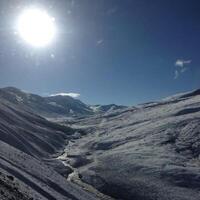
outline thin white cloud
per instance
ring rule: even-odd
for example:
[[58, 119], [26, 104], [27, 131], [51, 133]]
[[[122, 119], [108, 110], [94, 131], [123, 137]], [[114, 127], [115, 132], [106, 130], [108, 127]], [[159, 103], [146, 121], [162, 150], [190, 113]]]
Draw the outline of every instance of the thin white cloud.
[[178, 79], [181, 74], [186, 72], [189, 68], [188, 65], [190, 65], [192, 62], [192, 60], [189, 60], [177, 59], [174, 65], [175, 65], [176, 68], [174, 74], [174, 79]]
[[179, 59], [175, 62], [175, 66], [180, 67], [185, 67], [183, 66], [187, 65], [191, 64], [192, 60], [187, 60]]
[[103, 44], [104, 40], [102, 39], [101, 39], [97, 41], [97, 45], [99, 45]]
[[181, 68], [180, 72], [183, 73], [187, 71], [189, 69], [186, 67], [182, 67], [184, 68]]
[[175, 70], [174, 75], [174, 79], [177, 79], [179, 77], [179, 73], [178, 70]]
[[50, 95], [51, 97], [56, 96], [69, 96], [73, 98], [79, 98], [80, 96], [80, 94], [78, 93], [58, 93], [56, 94], [52, 94]]

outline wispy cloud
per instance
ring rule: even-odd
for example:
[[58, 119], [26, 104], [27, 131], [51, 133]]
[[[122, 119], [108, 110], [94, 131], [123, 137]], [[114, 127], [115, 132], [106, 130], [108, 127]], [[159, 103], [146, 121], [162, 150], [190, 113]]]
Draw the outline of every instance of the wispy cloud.
[[101, 39], [97, 41], [97, 45], [100, 45], [104, 43], [104, 41], [105, 40]]
[[79, 98], [80, 96], [80, 94], [78, 93], [58, 93], [56, 94], [52, 94], [50, 95], [51, 97], [56, 96], [69, 96], [73, 98]]
[[177, 59], [175, 63], [175, 67], [176, 67], [174, 74], [174, 79], [178, 79], [181, 74], [186, 72], [189, 68], [189, 66], [192, 62], [192, 60], [189, 60]]
[[178, 70], [175, 70], [174, 75], [174, 79], [177, 79], [179, 77], [179, 73]]
[[175, 62], [175, 66], [179, 67], [183, 67], [187, 65], [191, 64], [192, 60], [187, 60], [179, 59]]

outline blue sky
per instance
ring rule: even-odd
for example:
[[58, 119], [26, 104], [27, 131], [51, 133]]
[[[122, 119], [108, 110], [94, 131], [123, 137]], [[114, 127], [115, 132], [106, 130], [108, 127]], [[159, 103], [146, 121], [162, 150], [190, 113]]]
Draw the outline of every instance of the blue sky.
[[[200, 87], [200, 59], [199, 55], [200, 49], [200, 2], [197, 0], [151, 0], [61, 0], [15, 1], [15, 3], [6, 0], [0, 2], [0, 87], [9, 86], [14, 86], [24, 90], [43, 95], [53, 94], [63, 92], [72, 92], [81, 94], [80, 99], [87, 103], [94, 104], [107, 104], [112, 103], [130, 105], [159, 99], [176, 93], [195, 89]], [[53, 44], [45, 48], [41, 49], [34, 48], [26, 44], [15, 33], [14, 28], [16, 19], [22, 10], [24, 6], [33, 4], [46, 9], [56, 20], [56, 25], [59, 32]]]

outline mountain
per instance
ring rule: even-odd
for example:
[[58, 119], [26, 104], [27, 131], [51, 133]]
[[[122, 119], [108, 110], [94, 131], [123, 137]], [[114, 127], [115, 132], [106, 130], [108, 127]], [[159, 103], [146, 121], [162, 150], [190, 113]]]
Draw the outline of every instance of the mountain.
[[71, 164], [70, 165], [76, 168], [76, 173], [70, 178], [76, 182], [78, 173], [81, 180], [93, 186], [103, 193], [117, 199], [130, 200], [195, 200], [200, 199], [200, 101], [200, 90], [196, 90], [191, 92], [176, 95], [167, 98], [160, 101], [147, 103], [139, 106], [121, 109], [100, 115], [95, 115], [88, 118], [74, 120], [70, 127], [83, 129], [87, 134], [83, 137], [77, 139], [66, 147], [66, 154], [63, 161]]
[[84, 115], [84, 116], [92, 114], [92, 110], [85, 104], [80, 101], [69, 96], [61, 96], [43, 97], [33, 94], [24, 92], [16, 88], [12, 87], [6, 87], [8, 88], [4, 88], [0, 89], [0, 99], [4, 99], [29, 111], [37, 113], [45, 117], [60, 117], [66, 116], [64, 117], [73, 116], [79, 116]]
[[68, 96], [60, 96], [62, 95], [58, 96], [45, 97], [45, 99], [48, 103], [49, 104], [54, 106], [58, 106], [58, 107], [66, 109], [64, 110], [66, 111], [60, 114], [64, 115], [66, 114], [77, 115], [89, 115], [93, 114], [92, 111], [89, 106], [85, 104], [79, 100], [73, 98]]
[[[0, 110], [0, 132], [1, 140], [13, 146], [30, 155], [37, 157], [42, 157], [47, 156], [50, 154], [54, 154], [57, 150], [62, 148], [68, 135], [72, 134], [75, 131], [70, 128], [64, 127], [50, 122], [35, 114], [26, 111], [15, 105], [13, 105], [9, 102], [3, 101], [1, 99]], [[62, 133], [66, 130], [67, 134]], [[58, 133], [59, 129], [61, 131]]]
[[128, 107], [114, 104], [111, 104], [107, 105], [93, 105], [89, 107], [94, 111], [92, 112], [101, 114], [103, 113], [115, 111], [115, 110], [127, 108]]
[[125, 106], [119, 106], [114, 104], [108, 105], [100, 105], [90, 106], [85, 104], [79, 100], [73, 98], [69, 96], [56, 95], [54, 96], [44, 97], [34, 94], [28, 93], [16, 88], [12, 87], [8, 87], [4, 88], [0, 88], [0, 99], [5, 99], [5, 100], [10, 102], [11, 103], [19, 106], [23, 109], [36, 113], [44, 117], [49, 118], [56, 118], [79, 117], [83, 117], [90, 116], [96, 114], [100, 114], [123, 108], [125, 108]]
[[[63, 151], [64, 148], [72, 137], [79, 130], [74, 130], [68, 127], [53, 123], [25, 109], [23, 110], [20, 104], [21, 100], [29, 99], [21, 95], [25, 93], [19, 92], [17, 96], [15, 89], [15, 94], [11, 95], [6, 92], [4, 94], [1, 90], [0, 107], [0, 200], [6, 200], [10, 199], [15, 200], [59, 200], [65, 200], [69, 199], [78, 200], [98, 199], [81, 188], [71, 183], [65, 178], [73, 170], [68, 167], [63, 165], [62, 162], [56, 159]], [[37, 95], [33, 97], [40, 99]]]
[[[65, 200], [69, 199], [76, 200], [118, 200], [198, 200], [200, 195], [200, 90], [175, 95], [159, 101], [151, 102], [132, 107], [128, 107], [112, 105], [103, 106], [99, 105], [91, 107], [79, 101], [61, 96], [51, 97], [41, 97], [37, 95], [27, 93], [15, 88], [2, 88], [0, 92], [0, 199], [5, 200], [9, 199], [16, 200], [48, 200]], [[60, 118], [54, 123], [45, 119], [37, 114], [49, 116], [73, 116], [73, 120]], [[77, 115], [68, 112], [66, 108], [77, 110]], [[59, 111], [54, 107], [63, 107]]]

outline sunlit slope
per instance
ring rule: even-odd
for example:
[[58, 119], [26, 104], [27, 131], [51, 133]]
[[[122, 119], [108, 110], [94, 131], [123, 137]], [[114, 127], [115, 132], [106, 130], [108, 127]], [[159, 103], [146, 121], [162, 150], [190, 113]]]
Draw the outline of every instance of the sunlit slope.
[[152, 102], [135, 107], [116, 111], [111, 113], [76, 121], [72, 126], [85, 129], [89, 134], [85, 137], [77, 140], [70, 148], [67, 153], [69, 162], [77, 167], [76, 163], [84, 158], [85, 162], [79, 162], [78, 168], [83, 181], [91, 184], [103, 192], [117, 198], [128, 200], [156, 200], [196, 200], [200, 198], [200, 101], [200, 90], [196, 91], [174, 96], [158, 102]]

